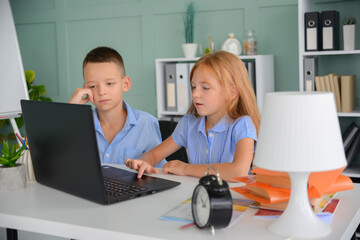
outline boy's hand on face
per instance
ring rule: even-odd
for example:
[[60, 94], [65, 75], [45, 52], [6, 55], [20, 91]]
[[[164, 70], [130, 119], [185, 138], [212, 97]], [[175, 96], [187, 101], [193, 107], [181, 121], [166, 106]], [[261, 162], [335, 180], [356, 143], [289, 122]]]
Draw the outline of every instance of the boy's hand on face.
[[158, 173], [158, 170], [151, 166], [150, 164], [143, 160], [139, 159], [126, 159], [125, 164], [128, 167], [137, 171], [138, 171], [138, 173], [137, 177], [140, 178], [141, 178], [144, 172], [149, 174], [154, 173]]
[[78, 104], [85, 104], [89, 102], [94, 103], [94, 100], [92, 91], [88, 88], [77, 88], [74, 92], [72, 96], [69, 101], [69, 103]]
[[185, 176], [185, 170], [188, 165], [188, 164], [183, 162], [179, 160], [172, 160], [174, 161], [167, 162], [163, 167], [163, 173], [166, 174], [173, 174], [181, 176]]

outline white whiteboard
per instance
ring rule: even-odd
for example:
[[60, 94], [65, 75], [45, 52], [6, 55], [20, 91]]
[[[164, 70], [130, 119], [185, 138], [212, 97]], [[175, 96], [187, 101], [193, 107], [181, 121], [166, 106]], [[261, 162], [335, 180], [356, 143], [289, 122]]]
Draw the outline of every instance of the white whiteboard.
[[10, 7], [9, 0], [0, 0], [0, 119], [4, 119], [18, 116], [21, 112], [20, 99], [29, 99], [24, 73], [20, 51], [13, 18], [12, 12]]

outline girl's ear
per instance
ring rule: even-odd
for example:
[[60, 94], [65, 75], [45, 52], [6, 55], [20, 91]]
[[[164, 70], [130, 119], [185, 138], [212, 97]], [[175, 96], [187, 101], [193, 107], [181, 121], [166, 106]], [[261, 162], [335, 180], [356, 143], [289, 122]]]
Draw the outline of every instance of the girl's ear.
[[239, 93], [236, 87], [237, 86], [232, 86], [230, 89], [230, 94], [231, 100], [232, 100], [238, 97]]
[[83, 89], [87, 88], [86, 87], [86, 83], [83, 83]]
[[125, 76], [123, 79], [123, 92], [125, 92], [129, 91], [129, 90], [131, 86], [131, 81], [129, 77], [130, 76]]

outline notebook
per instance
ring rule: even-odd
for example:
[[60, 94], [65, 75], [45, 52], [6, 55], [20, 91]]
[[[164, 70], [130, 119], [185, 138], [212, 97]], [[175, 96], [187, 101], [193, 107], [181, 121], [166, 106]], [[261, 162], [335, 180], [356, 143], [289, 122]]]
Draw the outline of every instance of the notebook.
[[105, 165], [101, 165], [94, 125], [93, 113], [90, 105], [83, 105], [62, 103], [21, 100], [21, 104], [28, 141], [36, 179], [38, 183], [102, 204], [109, 204], [151, 194], [171, 188], [181, 184], [177, 182], [145, 175], [140, 179], [137, 178], [137, 173]]

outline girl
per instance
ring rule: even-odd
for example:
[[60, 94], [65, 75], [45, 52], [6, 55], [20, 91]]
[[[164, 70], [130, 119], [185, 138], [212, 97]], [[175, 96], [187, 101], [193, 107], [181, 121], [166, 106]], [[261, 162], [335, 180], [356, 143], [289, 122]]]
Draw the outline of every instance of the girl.
[[216, 53], [207, 55], [198, 60], [192, 69], [190, 76], [192, 95], [192, 104], [189, 109], [188, 114], [182, 117], [172, 135], [159, 145], [150, 151], [145, 153], [138, 160], [127, 159], [125, 163], [128, 167], [138, 171], [138, 178], [144, 173], [157, 173], [156, 169], [152, 167], [162, 160], [182, 147], [188, 148], [189, 164], [176, 160], [170, 161], [163, 166], [163, 172], [179, 175], [202, 177], [209, 166], [216, 168], [220, 173], [221, 178], [231, 182], [236, 177], [248, 174], [254, 153], [260, 121], [255, 95], [249, 80], [245, 66], [239, 58], [231, 53], [220, 51]]

